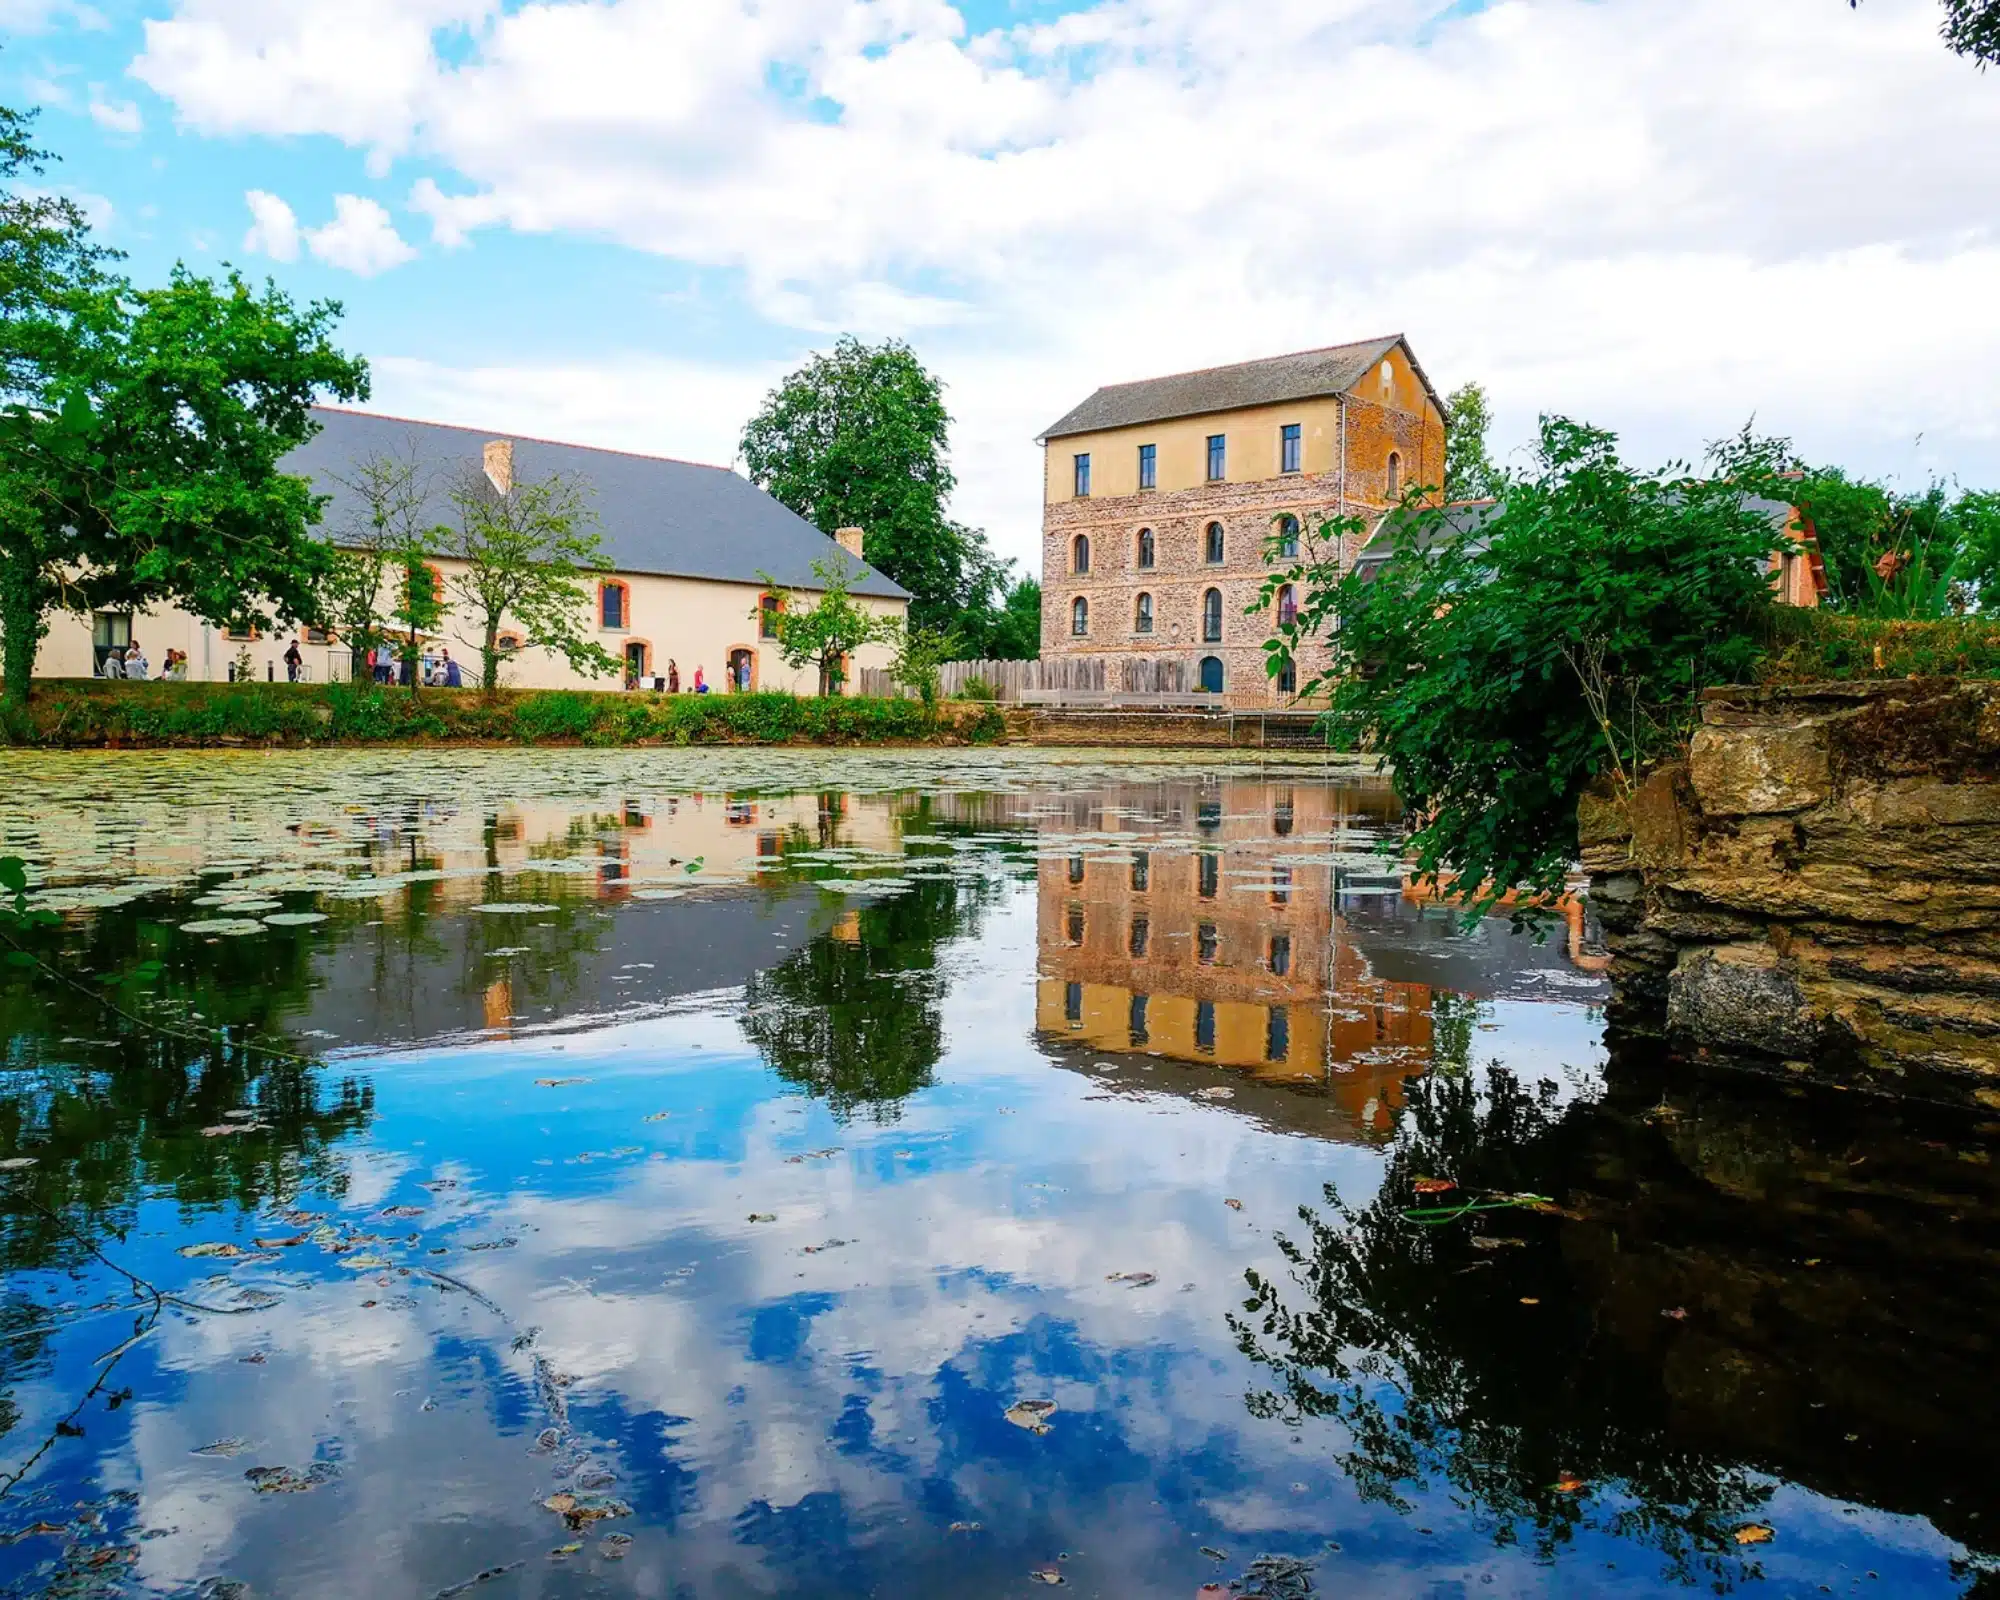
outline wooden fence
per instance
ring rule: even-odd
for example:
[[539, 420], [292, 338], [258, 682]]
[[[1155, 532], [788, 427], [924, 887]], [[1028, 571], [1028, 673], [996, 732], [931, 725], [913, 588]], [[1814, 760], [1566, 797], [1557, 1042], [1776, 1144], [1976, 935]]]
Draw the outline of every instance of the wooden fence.
[[[1025, 696], [1054, 692], [1090, 695], [1182, 695], [1190, 692], [1188, 662], [1173, 658], [1134, 658], [1113, 664], [1101, 657], [1067, 656], [1043, 660], [958, 661], [945, 664], [941, 671], [941, 692], [948, 697], [960, 697], [969, 681], [982, 681], [1002, 703], [1019, 703]], [[886, 668], [861, 668], [859, 689], [864, 696], [911, 697], [911, 691], [896, 683]]]

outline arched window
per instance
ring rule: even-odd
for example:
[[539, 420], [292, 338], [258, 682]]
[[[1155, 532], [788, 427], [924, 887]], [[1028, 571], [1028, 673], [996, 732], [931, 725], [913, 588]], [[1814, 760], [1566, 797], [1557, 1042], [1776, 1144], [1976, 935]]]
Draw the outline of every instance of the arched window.
[[1153, 600], [1151, 594], [1141, 593], [1136, 598], [1134, 616], [1134, 631], [1141, 634], [1149, 634], [1153, 632], [1154, 620]]
[[1391, 452], [1387, 464], [1387, 499], [1393, 502], [1399, 500], [1401, 495], [1401, 459], [1399, 453]]
[[629, 600], [627, 587], [623, 582], [607, 581], [600, 585], [600, 627], [605, 630], [622, 630], [629, 626]]
[[1073, 540], [1072, 555], [1073, 571], [1078, 574], [1087, 574], [1090, 570], [1090, 543], [1087, 536], [1079, 535]]
[[1220, 590], [1211, 588], [1204, 593], [1202, 608], [1202, 637], [1205, 642], [1219, 642], [1222, 638], [1222, 596]]
[[1156, 545], [1154, 531], [1149, 528], [1140, 530], [1137, 536], [1137, 567], [1141, 570], [1152, 570], [1156, 563]]
[[1086, 598], [1079, 596], [1073, 600], [1071, 614], [1072, 636], [1082, 637], [1088, 634], [1089, 605]]
[[1294, 586], [1289, 583], [1281, 586], [1277, 594], [1276, 610], [1279, 627], [1289, 627], [1297, 621], [1297, 604]]
[[1298, 558], [1299, 550], [1300, 526], [1297, 517], [1287, 514], [1278, 517], [1275, 528], [1278, 558], [1289, 560]]
[[1219, 565], [1223, 562], [1225, 549], [1223, 525], [1219, 522], [1212, 522], [1207, 527], [1205, 535], [1205, 560], [1211, 565]]

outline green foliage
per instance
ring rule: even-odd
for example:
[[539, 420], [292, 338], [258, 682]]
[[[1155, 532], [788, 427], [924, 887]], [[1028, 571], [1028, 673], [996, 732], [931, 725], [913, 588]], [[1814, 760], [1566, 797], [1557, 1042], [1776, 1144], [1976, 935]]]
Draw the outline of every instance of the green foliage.
[[1745, 498], [1767, 478], [1771, 464], [1748, 445], [1716, 456], [1717, 475], [1703, 479], [1676, 467], [1643, 474], [1620, 461], [1614, 435], [1562, 419], [1543, 419], [1534, 468], [1510, 484], [1504, 508], [1482, 520], [1426, 508], [1403, 512], [1391, 525], [1395, 553], [1377, 575], [1340, 569], [1336, 536], [1355, 529], [1332, 523], [1304, 548], [1300, 564], [1266, 579], [1264, 605], [1289, 581], [1303, 597], [1296, 619], [1270, 645], [1273, 675], [1286, 657], [1327, 662], [1301, 693], [1330, 695], [1335, 733], [1377, 753], [1394, 769], [1400, 800], [1420, 822], [1409, 843], [1418, 873], [1462, 884], [1471, 910], [1482, 910], [1518, 884], [1543, 895], [1559, 892], [1576, 851], [1576, 800], [1601, 770], [1629, 784], [1645, 762], [1675, 745], [1691, 724], [1701, 688], [1742, 678], [1756, 661], [1761, 620], [1774, 608], [1765, 569], [1775, 530]]
[[595, 528], [584, 481], [560, 472], [535, 480], [515, 480], [506, 494], [500, 494], [481, 467], [470, 467], [451, 484], [450, 497], [459, 517], [459, 530], [447, 537], [446, 552], [464, 565], [446, 582], [479, 631], [483, 682], [489, 692], [497, 687], [506, 656], [498, 642], [503, 622], [518, 628], [525, 646], [559, 653], [574, 670], [597, 677], [615, 672], [621, 664], [593, 639], [592, 599], [583, 574], [611, 570]]
[[957, 635], [913, 627], [903, 630], [890, 670], [895, 681], [914, 692], [927, 709], [935, 707], [939, 696], [941, 668], [945, 661], [961, 659]]
[[997, 608], [990, 603], [970, 609], [954, 630], [960, 640], [960, 660], [1032, 660], [1040, 655], [1042, 594], [1038, 580], [1024, 576], [1008, 585]]
[[1942, 31], [1945, 41], [1954, 52], [1973, 59], [1981, 68], [2000, 62], [2000, 0], [1944, 0], [1945, 20]]
[[674, 695], [576, 690], [502, 690], [492, 696], [446, 691], [417, 697], [362, 682], [339, 684], [129, 682], [122, 680], [56, 680], [10, 721], [12, 735], [18, 743], [56, 747], [252, 744], [411, 744], [456, 742], [591, 745], [991, 743], [1005, 736], [1005, 720], [995, 706], [948, 706], [931, 715], [916, 701], [858, 697], [803, 698], [786, 694]]
[[[794, 668], [811, 665], [817, 670], [819, 695], [827, 696], [841, 693], [845, 659], [866, 645], [899, 643], [904, 628], [897, 619], [872, 613], [852, 597], [851, 588], [867, 572], [838, 552], [814, 563], [812, 569], [821, 586], [816, 598], [803, 593], [783, 593], [783, 606], [775, 618], [775, 643], [785, 664]], [[783, 589], [768, 573], [759, 573], [766, 589], [777, 594]], [[753, 620], [762, 620], [762, 613], [753, 611]]]
[[1972, 490], [1955, 494], [1936, 481], [1915, 495], [1898, 493], [1879, 483], [1857, 479], [1834, 467], [1807, 473], [1794, 488], [1797, 503], [1816, 536], [1829, 577], [1829, 604], [1853, 614], [1883, 618], [1934, 619], [1964, 612], [1978, 591], [1989, 601], [2000, 597], [2000, 495]]
[[864, 529], [867, 561], [912, 593], [912, 623], [943, 629], [990, 600], [1000, 572], [982, 533], [953, 522], [945, 511], [956, 482], [948, 461], [948, 423], [941, 383], [901, 340], [872, 345], [844, 335], [831, 353], [817, 353], [773, 391], [742, 433], [741, 448], [750, 479], [826, 533], [851, 525]]
[[1490, 458], [1487, 438], [1491, 424], [1490, 402], [1482, 385], [1470, 381], [1448, 395], [1445, 405], [1449, 416], [1446, 439], [1444, 495], [1447, 500], [1457, 502], [1503, 498], [1505, 491], [1505, 476]]
[[982, 702], [993, 702], [997, 700], [997, 692], [994, 686], [983, 678], [974, 676], [965, 680], [960, 689], [958, 698], [969, 701]]
[[0, 424], [0, 627], [5, 633], [7, 697], [25, 703], [36, 648], [53, 610], [134, 609], [169, 601], [218, 626], [315, 618], [331, 554], [310, 532], [321, 506], [304, 481], [279, 472], [277, 462], [311, 434], [310, 406], [321, 397], [365, 398], [367, 369], [330, 342], [339, 305], [318, 301], [301, 308], [270, 284], [258, 292], [233, 272], [219, 284], [176, 266], [165, 288], [137, 291], [115, 276], [73, 204], [32, 198], [24, 181], [39, 172], [45, 157], [27, 142], [27, 118], [0, 109], [0, 370], [5, 386]]
[[1770, 635], [1767, 652], [1756, 668], [1756, 682], [1781, 683], [1916, 677], [2000, 677], [2000, 619], [1981, 616], [1949, 617], [1937, 620], [1899, 620], [1847, 615], [1829, 611], [1774, 608], [1769, 618]]
[[427, 519], [428, 489], [413, 451], [372, 455], [359, 462], [350, 478], [338, 479], [354, 495], [356, 504], [345, 525], [333, 531], [337, 543], [322, 582], [321, 615], [351, 652], [356, 676], [362, 676], [369, 652], [389, 641], [389, 615], [382, 611], [386, 579], [428, 563], [437, 550], [441, 534]]

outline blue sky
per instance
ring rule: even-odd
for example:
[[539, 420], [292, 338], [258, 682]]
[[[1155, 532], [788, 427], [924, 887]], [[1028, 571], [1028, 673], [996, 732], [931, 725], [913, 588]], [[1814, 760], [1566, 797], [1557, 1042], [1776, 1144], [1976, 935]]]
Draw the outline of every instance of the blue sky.
[[1098, 383], [1402, 330], [1441, 386], [1478, 377], [1496, 396], [1501, 447], [1520, 446], [1545, 410], [1617, 427], [1641, 460], [1686, 454], [1754, 417], [1819, 457], [1902, 478], [2000, 482], [1999, 84], [1941, 49], [1934, 0], [1757, 0], [806, 0], [0, 0], [0, 97], [41, 107], [63, 186], [90, 197], [139, 278], [228, 261], [347, 306], [346, 339], [374, 359], [379, 409], [726, 462], [743, 419], [787, 367], [844, 331], [908, 337], [951, 386], [962, 514], [1021, 559], [1037, 549], [1039, 481], [1033, 435]]

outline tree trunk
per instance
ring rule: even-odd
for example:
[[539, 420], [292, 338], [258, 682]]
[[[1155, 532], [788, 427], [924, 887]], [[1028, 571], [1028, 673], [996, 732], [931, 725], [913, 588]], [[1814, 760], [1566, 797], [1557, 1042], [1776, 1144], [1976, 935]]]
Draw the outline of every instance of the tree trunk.
[[0, 654], [0, 688], [8, 707], [24, 708], [30, 698], [33, 668], [40, 642], [47, 632], [47, 598], [39, 571], [16, 556], [0, 560], [0, 635], [4, 635], [4, 652]]
[[498, 642], [499, 616], [495, 614], [488, 617], [481, 646], [482, 662], [482, 692], [489, 701], [497, 697], [499, 658]]

